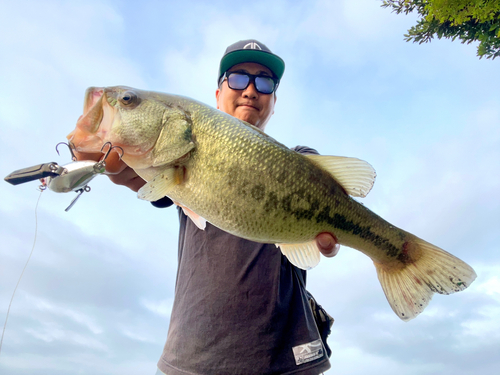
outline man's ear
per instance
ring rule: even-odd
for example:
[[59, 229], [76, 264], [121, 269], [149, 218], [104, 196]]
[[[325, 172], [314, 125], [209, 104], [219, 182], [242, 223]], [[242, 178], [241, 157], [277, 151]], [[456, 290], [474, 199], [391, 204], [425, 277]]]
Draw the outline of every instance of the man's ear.
[[216, 100], [216, 108], [219, 109], [219, 98], [221, 91], [220, 87], [219, 89], [218, 87], [215, 92]]

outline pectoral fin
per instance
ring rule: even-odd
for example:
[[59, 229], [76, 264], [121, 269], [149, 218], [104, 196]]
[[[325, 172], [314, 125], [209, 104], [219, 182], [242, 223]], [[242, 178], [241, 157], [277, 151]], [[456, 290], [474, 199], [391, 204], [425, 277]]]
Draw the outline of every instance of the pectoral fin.
[[275, 244], [280, 248], [282, 253], [287, 257], [290, 262], [299, 268], [306, 270], [312, 269], [319, 263], [320, 259], [320, 253], [315, 240], [309, 242], [297, 244]]
[[168, 195], [172, 188], [179, 183], [177, 179], [178, 173], [175, 167], [173, 167], [165, 170], [160, 174], [155, 177], [144, 185], [138, 192], [138, 198], [149, 201], [156, 201]]
[[373, 186], [376, 177], [376, 173], [373, 167], [368, 163], [362, 160], [355, 158], [334, 156], [312, 155], [304, 155], [322, 168], [329, 172], [335, 179], [346, 191], [350, 195], [354, 197], [365, 197], [369, 192]]

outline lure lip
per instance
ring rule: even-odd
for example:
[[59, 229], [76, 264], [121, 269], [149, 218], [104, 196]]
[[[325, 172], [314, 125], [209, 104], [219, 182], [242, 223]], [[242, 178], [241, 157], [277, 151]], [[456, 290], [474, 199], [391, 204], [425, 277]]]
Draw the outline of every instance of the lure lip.
[[50, 162], [48, 163], [44, 163], [30, 167], [24, 168], [14, 171], [4, 178], [5, 181], [13, 185], [17, 185], [36, 180], [41, 179], [52, 177], [54, 178], [58, 176], [63, 173], [64, 169], [55, 162]]

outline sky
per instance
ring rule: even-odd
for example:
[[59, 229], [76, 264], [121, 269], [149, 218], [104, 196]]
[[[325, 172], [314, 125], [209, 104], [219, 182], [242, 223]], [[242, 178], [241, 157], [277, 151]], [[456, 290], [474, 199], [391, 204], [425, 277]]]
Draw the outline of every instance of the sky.
[[[426, 310], [411, 322], [401, 322], [388, 305], [370, 259], [358, 251], [343, 246], [335, 259], [324, 259], [308, 275], [308, 289], [336, 320], [328, 341], [333, 351], [330, 374], [438, 375], [497, 374], [500, 367], [500, 177], [500, 61], [477, 58], [475, 45], [438, 39], [423, 45], [405, 42], [403, 36], [416, 20], [414, 15], [396, 15], [376, 0], [255, 1], [248, 3], [229, 1], [48, 1], [0, 0], [0, 172], [4, 176], [17, 169], [52, 161], [62, 164], [70, 162], [69, 152], [62, 147], [60, 157], [54, 149], [74, 127], [82, 111], [86, 87], [120, 85], [184, 95], [214, 106], [218, 63], [227, 46], [241, 39], [258, 38], [286, 61], [286, 70], [278, 91], [275, 113], [265, 130], [286, 146], [307, 145], [324, 154], [358, 157], [369, 162], [377, 171], [377, 181], [369, 195], [360, 201], [388, 221], [460, 257], [475, 269], [478, 279], [465, 291], [447, 296], [435, 295]], [[0, 355], [1, 375], [111, 375], [154, 374], [166, 338], [173, 297], [176, 271], [178, 223], [175, 209], [157, 209], [135, 197], [135, 193], [99, 175], [69, 213], [64, 211], [76, 194], [39, 193], [37, 181], [16, 186], [0, 183], [0, 322], [3, 326], [11, 296], [36, 240], [34, 250], [12, 304]]]

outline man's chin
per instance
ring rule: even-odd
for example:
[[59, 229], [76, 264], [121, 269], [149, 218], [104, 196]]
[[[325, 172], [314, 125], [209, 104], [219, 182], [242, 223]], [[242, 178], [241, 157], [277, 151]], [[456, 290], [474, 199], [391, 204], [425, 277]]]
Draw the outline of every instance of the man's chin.
[[254, 124], [256, 124], [261, 121], [257, 115], [256, 116], [255, 110], [249, 110], [239, 107], [234, 116], [235, 117], [241, 120], [249, 123], [253, 125], [258, 126]]

